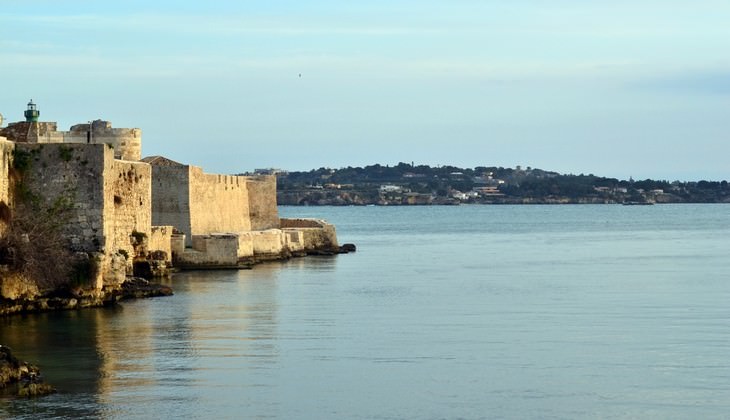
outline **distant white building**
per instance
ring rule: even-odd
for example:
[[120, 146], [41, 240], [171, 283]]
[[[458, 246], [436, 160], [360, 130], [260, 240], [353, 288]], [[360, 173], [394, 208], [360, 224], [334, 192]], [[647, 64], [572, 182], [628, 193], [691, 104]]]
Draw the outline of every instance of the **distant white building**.
[[386, 184], [380, 186], [380, 192], [387, 193], [392, 193], [403, 192], [403, 187], [396, 185]]

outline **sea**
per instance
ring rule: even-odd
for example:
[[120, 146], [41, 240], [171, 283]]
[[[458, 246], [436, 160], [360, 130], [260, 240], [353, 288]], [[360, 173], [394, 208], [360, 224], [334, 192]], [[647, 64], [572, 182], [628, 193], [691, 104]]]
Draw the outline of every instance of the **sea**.
[[0, 343], [11, 347], [18, 357], [39, 365], [47, 381], [59, 389], [56, 395], [33, 399], [0, 398], [0, 419], [146, 419], [169, 418], [202, 419], [706, 419], [730, 417], [730, 204], [671, 204], [648, 206], [596, 205], [479, 205], [388, 207], [280, 207], [282, 217], [319, 217], [336, 224], [340, 243], [355, 243], [358, 252], [334, 256], [314, 256], [255, 266], [252, 270], [194, 271], [178, 273], [167, 282], [175, 289], [175, 296], [123, 302], [115, 307], [0, 318]]

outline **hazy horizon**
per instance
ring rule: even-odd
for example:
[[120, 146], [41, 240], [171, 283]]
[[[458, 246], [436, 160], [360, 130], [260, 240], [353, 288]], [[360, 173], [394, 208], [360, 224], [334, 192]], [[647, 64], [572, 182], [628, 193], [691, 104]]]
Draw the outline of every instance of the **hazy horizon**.
[[42, 121], [58, 121], [60, 130], [94, 119], [110, 120], [114, 127], [140, 127], [143, 132], [143, 156], [156, 155], [203, 167], [209, 173], [235, 173], [270, 167], [297, 170], [411, 162], [429, 165], [531, 167], [563, 173], [582, 173], [624, 179], [658, 179], [688, 181], [729, 179], [730, 60], [721, 54], [730, 48], [730, 4], [718, 1], [551, 1], [398, 0], [344, 3], [325, 0], [306, 2], [109, 2], [39, 0], [31, 3], [10, 1], [0, 11], [0, 59], [4, 84], [0, 107], [6, 122], [19, 121], [30, 98], [38, 104]]

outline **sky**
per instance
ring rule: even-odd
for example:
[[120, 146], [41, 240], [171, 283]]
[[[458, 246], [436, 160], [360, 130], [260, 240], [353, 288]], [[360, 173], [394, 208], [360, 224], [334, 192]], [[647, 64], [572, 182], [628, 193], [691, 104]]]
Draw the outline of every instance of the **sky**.
[[260, 168], [303, 170], [404, 162], [429, 165], [531, 167], [567, 173], [586, 173], [623, 179], [730, 180], [730, 3], [726, 0], [388, 0], [348, 1], [343, 0], [193, 1], [3, 0], [0, 6], [0, 111], [7, 121], [20, 121], [29, 98], [36, 102], [43, 121], [58, 121], [60, 130], [93, 119], [110, 120], [114, 127], [141, 127], [143, 134], [143, 156], [160, 155], [216, 173], [237, 173]]

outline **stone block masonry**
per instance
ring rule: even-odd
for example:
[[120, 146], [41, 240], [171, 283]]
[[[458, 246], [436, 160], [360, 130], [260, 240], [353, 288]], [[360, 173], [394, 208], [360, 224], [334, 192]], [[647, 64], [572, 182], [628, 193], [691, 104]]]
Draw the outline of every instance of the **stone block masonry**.
[[276, 202], [276, 176], [254, 176], [256, 177], [207, 174], [200, 167], [180, 164], [162, 157], [151, 157], [143, 159], [152, 166], [152, 225], [173, 225], [186, 236], [186, 247], [192, 247], [193, 236], [225, 232], [243, 232], [264, 230], [278, 227], [279, 223]]
[[149, 165], [139, 162], [120, 161], [112, 159], [105, 169], [104, 205], [107, 239], [106, 248], [114, 251], [123, 250], [130, 256], [135, 256], [135, 237], [150, 237], [151, 233], [151, 169]]
[[334, 250], [339, 248], [335, 226], [319, 219], [281, 219], [280, 224], [283, 231], [288, 232], [300, 232], [302, 236], [302, 243], [301, 247], [308, 252], [315, 250]]
[[249, 211], [250, 201], [248, 186], [248, 181], [245, 177], [208, 174], [204, 173], [201, 168], [194, 166], [189, 166], [189, 181], [190, 195], [189, 200], [191, 235], [203, 235], [218, 232], [235, 232], [252, 230], [252, 224]]
[[114, 158], [124, 160], [137, 161], [141, 159], [141, 141], [142, 134], [140, 128], [113, 128], [109, 121], [96, 120], [90, 124], [78, 124], [71, 127], [70, 131], [58, 131], [56, 122], [22, 122], [12, 123], [0, 131], [0, 135], [5, 136], [12, 141], [26, 143], [60, 143], [83, 144], [108, 144], [114, 151]]
[[[97, 288], [109, 283], [123, 281], [125, 272], [131, 267], [131, 257], [135, 256], [134, 237], [139, 236], [148, 237], [151, 233], [151, 167], [144, 163], [115, 160], [113, 149], [104, 144], [16, 143], [16, 158], [23, 156], [25, 168], [22, 173], [22, 180], [27, 190], [44, 201], [46, 207], [52, 207], [60, 203], [69, 203], [71, 208], [70, 222], [63, 225], [63, 235], [70, 241], [71, 250], [96, 254], [102, 270], [94, 281]], [[120, 252], [129, 256], [129, 261], [120, 260]]]
[[0, 137], [0, 234], [4, 233], [10, 217], [11, 195], [10, 177], [11, 159], [15, 145], [13, 142], [7, 141], [4, 137]]
[[246, 177], [249, 200], [249, 215], [251, 223], [251, 230], [265, 230], [279, 227], [278, 209], [276, 199], [276, 179], [275, 175], [257, 175], [259, 176]]
[[172, 257], [172, 239], [174, 230], [173, 226], [152, 226], [149, 241], [149, 250], [162, 251], [166, 253], [168, 260]]
[[106, 248], [107, 237], [105, 230], [105, 206], [104, 171], [113, 161], [112, 151], [103, 145], [80, 145], [16, 143], [16, 159], [23, 158], [22, 180], [27, 190], [44, 201], [47, 207], [66, 200], [72, 203], [73, 211], [71, 215], [71, 222], [63, 226], [64, 235], [69, 239], [73, 250], [87, 252], [96, 252]]
[[[205, 173], [200, 167], [181, 164], [157, 155], [141, 160], [141, 130], [134, 128], [112, 128], [111, 123], [100, 120], [72, 126], [69, 131], [58, 131], [56, 122], [40, 122], [30, 119], [0, 128], [0, 235], [6, 229], [21, 196], [42, 201], [43, 208], [61, 206], [70, 219], [60, 226], [71, 251], [82, 253], [100, 268], [91, 285], [98, 290], [106, 286], [118, 287], [127, 275], [138, 272], [146, 264], [161, 272], [171, 260], [183, 268], [228, 268], [249, 266], [254, 263], [321, 251], [329, 252], [338, 248], [334, 226], [318, 220], [292, 219], [279, 220], [276, 198], [276, 177], [272, 175], [238, 176]], [[0, 277], [0, 296], [30, 295], [33, 279], [21, 279], [13, 283], [6, 281], [8, 276]], [[16, 186], [22, 186], [22, 193], [16, 194]]]

